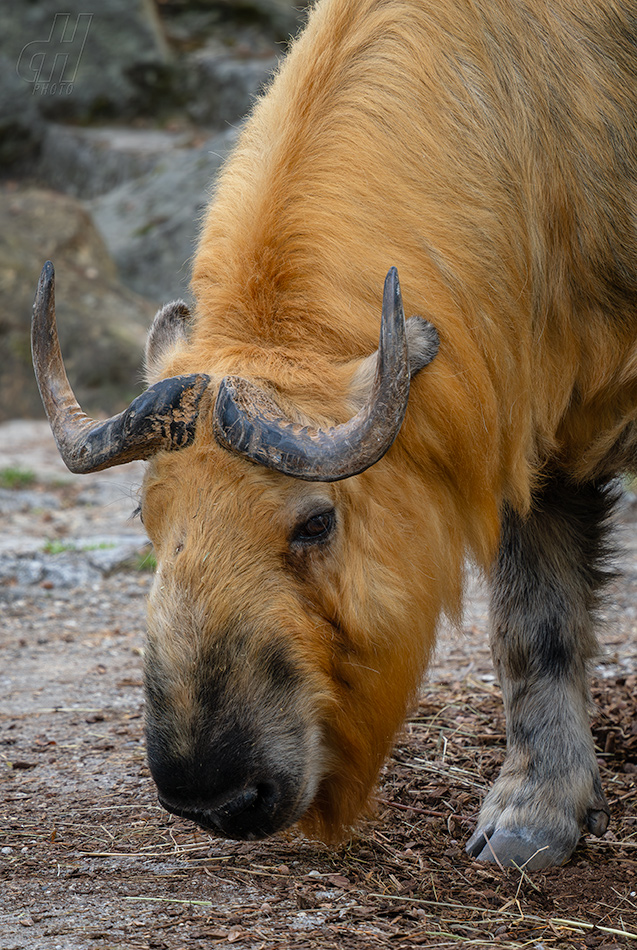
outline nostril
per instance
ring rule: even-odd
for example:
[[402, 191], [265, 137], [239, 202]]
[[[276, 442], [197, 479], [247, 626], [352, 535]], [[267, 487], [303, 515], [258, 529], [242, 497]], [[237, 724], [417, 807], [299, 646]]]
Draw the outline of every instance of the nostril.
[[271, 782], [259, 784], [258, 789], [259, 805], [267, 812], [272, 812], [276, 807], [279, 801], [280, 795], [280, 791], [278, 786]]
[[159, 799], [162, 806], [172, 813], [193, 821], [205, 829], [218, 831], [227, 836], [242, 839], [252, 839], [270, 834], [277, 830], [282, 796], [278, 783], [266, 780], [255, 785], [233, 790], [229, 793], [206, 800], [199, 797], [195, 800], [167, 798], [160, 794]]
[[215, 812], [222, 821], [232, 820], [248, 812], [260, 817], [271, 815], [275, 811], [280, 799], [279, 787], [274, 782], [264, 782], [243, 789], [229, 797], [219, 804], [210, 803], [209, 809]]
[[257, 802], [259, 795], [259, 789], [252, 787], [242, 790], [234, 797], [213, 809], [220, 815], [226, 818], [233, 818], [245, 811]]

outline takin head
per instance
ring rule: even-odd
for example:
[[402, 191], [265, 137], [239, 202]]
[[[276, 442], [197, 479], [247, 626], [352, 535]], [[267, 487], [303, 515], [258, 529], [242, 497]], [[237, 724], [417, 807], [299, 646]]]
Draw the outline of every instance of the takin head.
[[[55, 324], [52, 264], [43, 269], [34, 310], [32, 353], [42, 397], [60, 452], [71, 471], [94, 471], [137, 458], [150, 459], [142, 490], [141, 515], [156, 552], [157, 572], [150, 597], [145, 672], [148, 758], [161, 802], [168, 810], [223, 835], [245, 840], [270, 835], [300, 820], [305, 831], [334, 839], [361, 811], [417, 687], [432, 644], [441, 596], [432, 578], [448, 572], [439, 554], [446, 544], [444, 521], [409, 465], [396, 466], [383, 457], [395, 439], [406, 410], [410, 378], [434, 358], [439, 344], [435, 328], [417, 316], [405, 322], [396, 271], [390, 271], [385, 286], [379, 351], [352, 368], [351, 399], [361, 408], [347, 423], [320, 429], [292, 407], [281, 408], [281, 393], [238, 376], [217, 377], [201, 372], [159, 380], [119, 415], [101, 423], [87, 418], [77, 405], [64, 371]], [[145, 358], [152, 371], [175, 346], [187, 346], [185, 305], [178, 303], [160, 310], [151, 329]], [[406, 512], [417, 496], [419, 508], [431, 501], [430, 534], [438, 538], [433, 547]]]

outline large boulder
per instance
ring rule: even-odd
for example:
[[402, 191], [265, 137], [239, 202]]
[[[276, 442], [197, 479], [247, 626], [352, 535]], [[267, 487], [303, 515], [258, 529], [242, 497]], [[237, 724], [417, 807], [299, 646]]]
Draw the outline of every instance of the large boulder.
[[[211, 43], [223, 47], [218, 79], [213, 80], [223, 86], [224, 115], [213, 117], [215, 126], [222, 125], [234, 100], [239, 104], [232, 121], [245, 112], [243, 95], [232, 98], [228, 83], [235, 81], [251, 95], [260, 85], [265, 71], [259, 59], [272, 58], [303, 20], [302, 6], [293, 0], [204, 0], [155, 4], [154, 0], [68, 0], [61, 9], [56, 0], [2, 0], [0, 7], [0, 56], [9, 66], [9, 81], [21, 100], [30, 99], [29, 112], [56, 121], [86, 122], [166, 117], [177, 109], [188, 109], [188, 97], [193, 91], [191, 54]], [[201, 76], [213, 72], [209, 55]], [[241, 65], [245, 66], [249, 78], [241, 76]], [[211, 99], [218, 97], [217, 89], [211, 88]]]
[[279, 48], [297, 33], [306, 17], [307, 0], [160, 0], [159, 11], [165, 33], [175, 49], [188, 53], [213, 39], [221, 40], [228, 46], [246, 44], [250, 46], [269, 41], [279, 44]]
[[194, 133], [186, 131], [181, 132], [120, 126], [96, 127], [69, 126], [58, 123], [47, 123], [40, 144], [39, 157], [34, 167], [36, 178], [47, 187], [82, 198], [93, 198], [151, 171], [175, 151], [181, 152], [192, 144]]
[[186, 295], [200, 220], [209, 200], [214, 179], [238, 136], [237, 129], [228, 129], [198, 148], [170, 154], [151, 173], [124, 184], [91, 202], [93, 217], [117, 266], [120, 277], [125, 284], [138, 293], [165, 301]]
[[104, 117], [136, 115], [143, 111], [155, 110], [172, 82], [173, 62], [153, 0], [68, 0], [61, 8], [58, 0], [40, 0], [36, 3], [19, 0], [2, 0], [0, 7], [0, 53], [10, 61], [22, 85], [27, 89], [41, 115], [54, 119], [87, 121]]
[[253, 51], [244, 49], [229, 50], [217, 42], [212, 42], [189, 56], [187, 77], [188, 91], [185, 109], [189, 117], [199, 125], [210, 127], [223, 127], [236, 122], [250, 111], [256, 97], [266, 86], [278, 63], [274, 49], [262, 51], [258, 56]]
[[30, 89], [16, 74], [15, 62], [0, 53], [0, 169], [9, 169], [12, 173], [22, 169], [25, 165], [33, 162], [38, 155], [43, 137], [44, 124], [40, 117]]
[[57, 278], [57, 310], [61, 344], [70, 380], [81, 404], [91, 413], [120, 411], [140, 390], [141, 358], [146, 330], [152, 319], [155, 306], [120, 285], [114, 264], [84, 207], [73, 198], [34, 188], [18, 189], [6, 186], [0, 190], [0, 421], [20, 417], [37, 417], [43, 414], [31, 364], [30, 347], [30, 322], [33, 298], [42, 264], [47, 258], [55, 262]]

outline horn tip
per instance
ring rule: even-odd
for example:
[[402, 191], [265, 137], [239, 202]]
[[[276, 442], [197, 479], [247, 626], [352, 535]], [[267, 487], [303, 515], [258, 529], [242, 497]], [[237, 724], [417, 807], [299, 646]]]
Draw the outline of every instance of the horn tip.
[[53, 263], [48, 259], [44, 264], [41, 272], [40, 281], [50, 281], [54, 278], [55, 274], [54, 267]]
[[392, 266], [387, 273], [384, 286], [384, 295], [395, 300], [401, 300], [401, 291], [398, 271], [396, 267]]
[[34, 306], [36, 309], [39, 301], [51, 299], [54, 292], [55, 282], [55, 273], [53, 263], [47, 260], [43, 266], [41, 272], [38, 282], [37, 291]]

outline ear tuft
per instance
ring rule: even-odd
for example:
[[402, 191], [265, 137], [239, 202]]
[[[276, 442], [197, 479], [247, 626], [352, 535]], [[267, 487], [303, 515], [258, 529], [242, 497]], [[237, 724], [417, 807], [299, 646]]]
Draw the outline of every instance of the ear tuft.
[[409, 358], [410, 377], [413, 378], [415, 374], [429, 364], [436, 357], [440, 344], [439, 336], [435, 327], [427, 320], [419, 316], [412, 316], [406, 322], [406, 328]]
[[190, 319], [190, 312], [186, 303], [182, 300], [177, 300], [163, 306], [157, 313], [149, 330], [145, 350], [145, 366], [146, 376], [149, 381], [155, 381], [159, 372], [161, 360], [168, 350], [180, 342], [186, 342], [188, 337], [187, 326]]
[[[411, 379], [434, 359], [438, 351], [440, 342], [437, 330], [430, 322], [419, 316], [411, 316], [405, 323], [409, 362], [409, 370]], [[353, 375], [350, 387], [350, 406], [355, 411], [361, 408], [367, 401], [374, 377], [377, 364], [377, 351], [359, 362]]]

